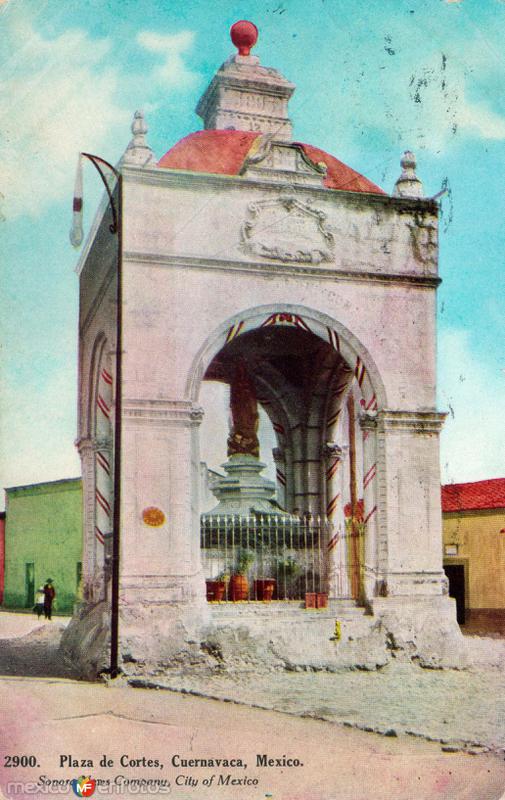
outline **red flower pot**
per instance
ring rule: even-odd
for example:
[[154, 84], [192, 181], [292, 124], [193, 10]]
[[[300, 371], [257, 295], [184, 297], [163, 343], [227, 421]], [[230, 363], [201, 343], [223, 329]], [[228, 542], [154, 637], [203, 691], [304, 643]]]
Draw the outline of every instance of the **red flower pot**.
[[226, 585], [224, 581], [206, 580], [206, 595], [207, 601], [222, 601], [224, 598], [226, 589]]
[[232, 575], [230, 579], [229, 590], [231, 600], [235, 601], [248, 600], [249, 586], [247, 577], [242, 575]]
[[254, 595], [257, 600], [267, 601], [271, 601], [275, 590], [276, 584], [276, 579], [256, 579], [254, 582]]

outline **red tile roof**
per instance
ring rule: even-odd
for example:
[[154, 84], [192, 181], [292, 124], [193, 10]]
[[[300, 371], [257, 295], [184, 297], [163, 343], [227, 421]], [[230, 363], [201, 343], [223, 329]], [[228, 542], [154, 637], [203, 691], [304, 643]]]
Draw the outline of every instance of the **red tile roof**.
[[442, 485], [442, 512], [468, 511], [472, 510], [505, 508], [505, 478], [495, 478], [476, 482]]
[[[261, 133], [218, 129], [193, 132], [178, 142], [158, 161], [158, 167], [185, 170], [204, 173], [234, 175], [239, 174], [248, 154]], [[327, 173], [323, 183], [327, 188], [359, 192], [365, 192], [377, 194], [385, 194], [383, 190], [372, 182], [328, 153], [313, 146], [297, 142], [306, 156], [315, 163], [322, 162], [327, 165]]]

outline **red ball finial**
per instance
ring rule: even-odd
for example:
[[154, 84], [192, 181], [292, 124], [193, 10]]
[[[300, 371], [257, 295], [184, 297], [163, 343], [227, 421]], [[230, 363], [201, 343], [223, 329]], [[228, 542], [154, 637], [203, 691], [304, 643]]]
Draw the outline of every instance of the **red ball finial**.
[[252, 47], [256, 44], [258, 37], [258, 29], [252, 22], [245, 20], [240, 20], [232, 25], [230, 31], [231, 40], [238, 50], [238, 54], [242, 56], [248, 56]]

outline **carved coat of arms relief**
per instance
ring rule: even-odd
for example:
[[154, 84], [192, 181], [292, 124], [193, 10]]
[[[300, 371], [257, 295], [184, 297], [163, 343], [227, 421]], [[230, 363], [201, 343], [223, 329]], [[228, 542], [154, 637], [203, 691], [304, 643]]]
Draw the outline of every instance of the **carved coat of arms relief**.
[[248, 204], [248, 218], [244, 222], [241, 229], [241, 238], [242, 248], [246, 253], [274, 260], [302, 263], [316, 264], [332, 261], [334, 256], [334, 238], [326, 223], [326, 214], [310, 205], [290, 196], [284, 196], [270, 200], [260, 201]]

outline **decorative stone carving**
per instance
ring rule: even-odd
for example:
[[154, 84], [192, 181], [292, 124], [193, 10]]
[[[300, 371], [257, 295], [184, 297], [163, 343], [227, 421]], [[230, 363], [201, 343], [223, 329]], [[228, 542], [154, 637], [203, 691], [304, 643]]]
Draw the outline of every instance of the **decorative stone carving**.
[[251, 219], [245, 221], [241, 230], [242, 246], [245, 252], [266, 258], [275, 260], [317, 264], [333, 260], [334, 240], [325, 223], [326, 214], [292, 197], [288, 196], [249, 204], [248, 208]]
[[334, 442], [326, 442], [322, 447], [322, 455], [326, 460], [339, 461], [342, 459], [344, 452], [344, 448]]
[[242, 170], [243, 175], [250, 178], [274, 180], [278, 182], [307, 185], [322, 186], [327, 170], [326, 164], [313, 162], [298, 144], [287, 144], [275, 140], [272, 134], [266, 134], [257, 140], [246, 160]]
[[272, 447], [272, 454], [275, 464], [283, 464], [285, 460], [285, 453], [283, 449], [278, 447], [274, 447], [273, 449]]
[[410, 234], [411, 245], [414, 257], [417, 261], [426, 266], [431, 266], [435, 269], [437, 264], [438, 242], [438, 234], [437, 225], [435, 219], [431, 217], [426, 218], [423, 214], [416, 214], [413, 222], [407, 222]]

